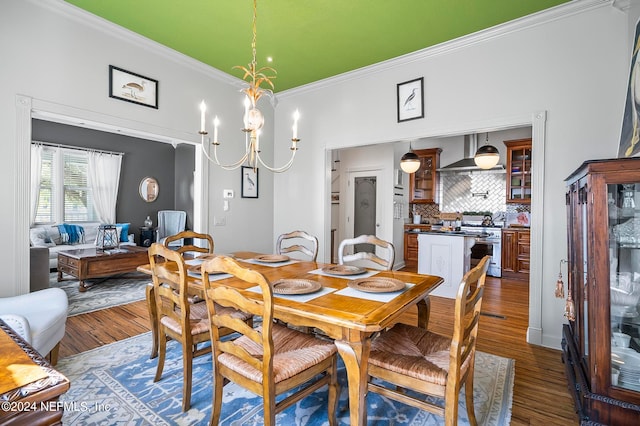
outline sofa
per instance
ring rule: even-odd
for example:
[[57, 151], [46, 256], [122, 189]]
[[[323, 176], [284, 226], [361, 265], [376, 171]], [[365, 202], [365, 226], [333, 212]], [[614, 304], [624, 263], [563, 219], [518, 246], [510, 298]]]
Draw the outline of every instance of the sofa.
[[[31, 247], [48, 247], [49, 269], [56, 269], [58, 253], [65, 250], [70, 250], [96, 247], [96, 239], [100, 222], [87, 222], [74, 225], [82, 227], [82, 231], [78, 238], [69, 240], [68, 236], [62, 234], [59, 225], [34, 225], [30, 230], [30, 243]], [[128, 234], [129, 226], [127, 222], [122, 224], [116, 224], [120, 238], [120, 245], [136, 245], [133, 241], [133, 234]]]

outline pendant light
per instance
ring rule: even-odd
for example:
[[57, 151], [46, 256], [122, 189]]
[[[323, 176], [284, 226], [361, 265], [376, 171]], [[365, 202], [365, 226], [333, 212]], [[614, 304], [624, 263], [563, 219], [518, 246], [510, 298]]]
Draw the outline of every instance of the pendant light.
[[477, 150], [474, 157], [474, 161], [476, 165], [482, 169], [490, 169], [497, 165], [499, 161], [500, 157], [499, 152], [497, 148], [489, 144], [488, 139], [488, 131], [486, 134], [486, 143]]
[[417, 154], [414, 153], [411, 147], [411, 141], [410, 146], [409, 152], [403, 155], [400, 162], [400, 166], [402, 170], [406, 173], [411, 174], [416, 172], [420, 167], [421, 163], [420, 159]]

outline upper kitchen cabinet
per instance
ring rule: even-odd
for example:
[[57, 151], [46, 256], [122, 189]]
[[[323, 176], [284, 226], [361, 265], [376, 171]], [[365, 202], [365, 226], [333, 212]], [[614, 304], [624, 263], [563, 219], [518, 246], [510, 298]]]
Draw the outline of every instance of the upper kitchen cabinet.
[[409, 183], [409, 199], [410, 203], [434, 203], [437, 199], [438, 175], [437, 170], [439, 167], [439, 158], [442, 150], [438, 147], [433, 149], [414, 150], [414, 152], [420, 159], [421, 164], [419, 169], [415, 173], [410, 174]]
[[507, 160], [506, 199], [506, 203], [530, 204], [531, 200], [531, 192], [532, 144], [531, 138], [523, 139], [503, 141], [507, 148]]

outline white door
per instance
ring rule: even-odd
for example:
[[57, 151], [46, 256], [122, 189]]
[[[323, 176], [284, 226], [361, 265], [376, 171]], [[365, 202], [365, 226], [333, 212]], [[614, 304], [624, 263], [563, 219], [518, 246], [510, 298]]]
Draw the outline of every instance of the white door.
[[[369, 170], [349, 171], [348, 175], [346, 191], [345, 216], [345, 238], [352, 238], [361, 234], [375, 235], [379, 238], [391, 241], [387, 234], [387, 227], [382, 219], [382, 215], [383, 211], [382, 204], [381, 188], [383, 188], [382, 173], [380, 169]], [[374, 246], [364, 245], [361, 247], [357, 247], [355, 251], [371, 251]]]

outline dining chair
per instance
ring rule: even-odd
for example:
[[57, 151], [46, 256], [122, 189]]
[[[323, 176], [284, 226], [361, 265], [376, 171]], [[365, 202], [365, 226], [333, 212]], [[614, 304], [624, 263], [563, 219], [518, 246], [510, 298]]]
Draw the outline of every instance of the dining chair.
[[[433, 333], [423, 328], [400, 323], [383, 332], [372, 341], [368, 367], [368, 391], [380, 394], [384, 397], [443, 416], [447, 426], [457, 425], [460, 388], [465, 385], [466, 408], [470, 424], [477, 425], [473, 402], [473, 389], [474, 367], [479, 318], [487, 269], [491, 257], [485, 256], [476, 267], [467, 272], [463, 277], [458, 289], [455, 301], [454, 318], [454, 328], [452, 337]], [[420, 393], [444, 399], [444, 408], [427, 400], [410, 396], [403, 389], [410, 389]]]
[[[148, 251], [153, 282], [153, 292], [157, 317], [156, 322], [158, 329], [157, 341], [158, 347], [158, 362], [154, 382], [160, 381], [165, 361], [167, 341], [168, 337], [180, 343], [182, 348], [183, 366], [183, 375], [182, 410], [186, 412], [190, 407], [192, 380], [192, 358], [211, 352], [211, 346], [203, 344], [209, 341], [209, 324], [206, 303], [189, 303], [188, 296], [187, 267], [181, 254], [158, 243], [153, 243]], [[166, 267], [172, 261], [177, 267], [177, 271]], [[152, 327], [155, 321], [151, 319]]]
[[[180, 245], [173, 251], [183, 254], [200, 253], [213, 254], [214, 246], [213, 238], [209, 235], [192, 231], [182, 231], [177, 234], [166, 237], [162, 242], [165, 247], [170, 248], [174, 247], [173, 241], [179, 241]], [[156, 312], [155, 303], [149, 303], [148, 306], [151, 322], [151, 328], [153, 343], [150, 358], [152, 359], [156, 357], [158, 353], [158, 331], [160, 327], [159, 322], [158, 313]], [[190, 294], [188, 297], [188, 303], [194, 303], [205, 302], [200, 296]], [[146, 293], [148, 302], [150, 299], [150, 295], [153, 288], [153, 282], [147, 285]], [[189, 244], [185, 243], [190, 240]]]
[[[220, 418], [225, 378], [263, 398], [264, 425], [275, 425], [275, 415], [323, 386], [328, 384], [328, 416], [330, 425], [335, 425], [338, 393], [337, 374], [337, 349], [333, 343], [274, 323], [274, 303], [271, 284], [265, 276], [254, 270], [244, 268], [230, 258], [221, 256], [202, 263], [202, 282], [205, 289], [205, 298], [209, 312], [211, 340], [213, 347], [213, 397], [210, 424], [217, 425]], [[208, 274], [213, 271], [220, 271], [231, 274], [243, 281], [254, 285], [259, 291], [252, 293], [248, 290], [242, 291], [222, 283], [210, 283]], [[217, 305], [239, 310], [262, 317], [262, 324], [254, 329], [219, 309]], [[223, 341], [220, 333], [224, 327], [234, 330], [241, 336], [233, 340]], [[297, 388], [295, 392], [278, 401], [275, 396]]]
[[[311, 261], [315, 262], [318, 254], [318, 238], [303, 231], [293, 231], [288, 233], [282, 234], [278, 237], [276, 244], [276, 254], [287, 254], [295, 252], [299, 252], [311, 258]], [[294, 244], [285, 246], [284, 244], [290, 242], [287, 240], [293, 240]]]
[[191, 230], [186, 230], [173, 235], [167, 236], [163, 241], [163, 245], [169, 248], [176, 247], [175, 250], [182, 254], [186, 254], [194, 252], [197, 253], [203, 253], [210, 254], [214, 252], [214, 241], [210, 234], [199, 233]]
[[[384, 240], [378, 238], [372, 235], [361, 235], [357, 237], [342, 240], [338, 249], [338, 263], [342, 265], [350, 262], [365, 261], [371, 264], [374, 268], [386, 270], [392, 270], [395, 257], [395, 249], [393, 244]], [[373, 245], [373, 252], [365, 251], [355, 251], [360, 248], [354, 246], [361, 244], [369, 244]], [[386, 250], [387, 254], [386, 258], [380, 257], [375, 253], [378, 248]], [[345, 253], [345, 251], [350, 251], [353, 247], [354, 253]]]

